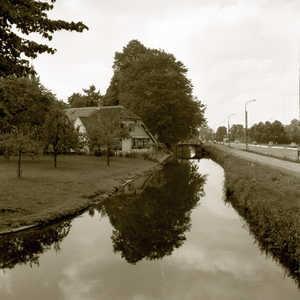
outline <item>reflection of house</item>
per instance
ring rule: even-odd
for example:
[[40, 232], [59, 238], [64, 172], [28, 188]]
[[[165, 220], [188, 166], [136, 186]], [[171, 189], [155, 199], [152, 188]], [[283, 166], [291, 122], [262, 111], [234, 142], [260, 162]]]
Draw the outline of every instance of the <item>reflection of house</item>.
[[129, 195], [141, 194], [147, 183], [149, 179], [149, 176], [145, 177], [141, 177], [126, 184], [124, 188], [124, 194]]
[[[127, 152], [135, 151], [140, 152], [146, 151], [152, 143], [155, 143], [155, 139], [143, 123], [141, 118], [132, 112], [126, 109], [122, 106], [107, 106], [105, 107], [90, 107], [78, 108], [66, 109], [65, 111], [70, 120], [74, 124], [75, 128], [79, 128], [79, 133], [85, 133], [87, 128], [89, 124], [101, 120], [101, 116], [111, 116], [113, 117], [118, 116], [121, 118], [123, 126], [128, 126], [130, 131], [131, 139], [123, 140], [120, 146], [120, 150]], [[81, 146], [87, 150], [87, 148], [84, 144], [84, 140]]]

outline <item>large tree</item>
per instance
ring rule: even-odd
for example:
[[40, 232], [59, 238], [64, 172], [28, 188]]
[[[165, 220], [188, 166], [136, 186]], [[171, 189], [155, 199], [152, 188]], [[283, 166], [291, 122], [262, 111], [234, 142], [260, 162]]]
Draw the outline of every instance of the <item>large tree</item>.
[[9, 76], [5, 78], [0, 78], [0, 133], [8, 133], [15, 128], [19, 129], [24, 126], [29, 127], [30, 130], [34, 130], [37, 132], [44, 122], [46, 114], [49, 112], [56, 100], [55, 96], [51, 92], [41, 85], [38, 78], [24, 78], [12, 76]]
[[53, 3], [57, 0], [51, 0], [51, 3], [34, 0], [0, 0], [0, 10], [1, 14], [0, 23], [0, 77], [3, 77], [7, 75], [14, 74], [18, 76], [22, 76], [30, 71], [29, 61], [23, 57], [33, 58], [37, 58], [37, 55], [45, 52], [54, 54], [56, 50], [46, 45], [37, 43], [33, 41], [20, 36], [14, 32], [14, 27], [24, 35], [28, 35], [31, 33], [37, 33], [50, 41], [52, 40], [52, 34], [56, 31], [64, 30], [81, 32], [88, 27], [81, 22], [68, 22], [61, 20], [54, 20], [48, 19], [47, 12], [53, 9]]
[[116, 52], [113, 68], [114, 72], [110, 85], [103, 100], [104, 105], [116, 105], [120, 104], [132, 111], [141, 117], [151, 133], [158, 135], [160, 141], [170, 145], [179, 141], [188, 139], [198, 133], [198, 129], [207, 122], [204, 117], [205, 107], [197, 98], [192, 95], [193, 89], [192, 82], [186, 77], [188, 69], [181, 62], [176, 60], [175, 56], [167, 53], [161, 50], [152, 49], [144, 47], [138, 40], [132, 40], [123, 48], [123, 52]]

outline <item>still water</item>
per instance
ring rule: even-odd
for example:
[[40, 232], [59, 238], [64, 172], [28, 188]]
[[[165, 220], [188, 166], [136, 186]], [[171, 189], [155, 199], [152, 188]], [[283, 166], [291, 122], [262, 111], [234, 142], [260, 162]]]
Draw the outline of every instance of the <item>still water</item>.
[[253, 299], [257, 300], [276, 299], [300, 299], [300, 293], [297, 286], [271, 258], [264, 255], [244, 227], [244, 221], [229, 204], [224, 202], [222, 185], [224, 176], [223, 169], [210, 159], [171, 161], [159, 172], [148, 178], [144, 178], [130, 184], [122, 197], [113, 197], [103, 202], [76, 218], [44, 229], [31, 231], [0, 237], [0, 299], [44, 300], [119, 299], [125, 300], [180, 299]]

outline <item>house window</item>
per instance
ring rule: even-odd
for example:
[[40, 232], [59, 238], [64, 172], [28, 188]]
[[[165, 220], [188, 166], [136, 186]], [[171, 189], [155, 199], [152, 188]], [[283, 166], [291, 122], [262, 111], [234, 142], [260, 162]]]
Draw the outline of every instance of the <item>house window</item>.
[[129, 130], [130, 132], [134, 132], [134, 124], [129, 124]]
[[134, 138], [132, 139], [133, 143], [132, 145], [134, 149], [144, 149], [148, 148], [149, 142], [150, 144], [150, 139], [148, 138]]

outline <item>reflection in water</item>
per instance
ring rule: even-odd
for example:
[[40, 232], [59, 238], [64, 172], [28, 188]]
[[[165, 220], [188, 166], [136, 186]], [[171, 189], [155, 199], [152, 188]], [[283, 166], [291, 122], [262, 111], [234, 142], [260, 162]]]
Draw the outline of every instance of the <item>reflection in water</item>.
[[[170, 162], [161, 171], [154, 174], [147, 184], [142, 194], [131, 193], [117, 198], [110, 198], [72, 221], [72, 229], [69, 221], [40, 230], [29, 231], [0, 237], [0, 267], [6, 271], [0, 271], [0, 300], [81, 299], [97, 300], [120, 299], [124, 300], [135, 299], [236, 299], [240, 300], [253, 299], [287, 299], [292, 300], [299, 299], [299, 291], [290, 278], [283, 279], [281, 268], [275, 265], [273, 261], [261, 255], [252, 238], [242, 226], [242, 221], [229, 203], [222, 202], [224, 173], [220, 166], [207, 159], [196, 161], [182, 160], [182, 163]], [[295, 269], [291, 263], [292, 273]]]
[[184, 146], [183, 149], [183, 154], [182, 152], [183, 158], [193, 158], [195, 155], [196, 154], [195, 147], [188, 146]]
[[40, 255], [47, 251], [51, 249], [51, 245], [54, 244], [54, 248], [56, 252], [60, 252], [60, 245], [62, 241], [68, 234], [70, 230], [71, 226], [71, 221], [64, 221], [64, 222], [54, 226], [48, 226], [47, 228], [40, 230], [31, 230], [23, 232], [13, 234], [5, 235], [0, 236], [0, 269], [12, 269], [15, 265], [20, 264], [25, 264], [29, 263], [31, 267], [34, 264], [39, 265], [39, 259]]
[[175, 161], [168, 164], [160, 171], [155, 174], [148, 183], [143, 193], [139, 196], [132, 197], [128, 198], [127, 195], [108, 199], [98, 208], [103, 214], [107, 214], [114, 229], [112, 239], [115, 252], [121, 252], [121, 255], [130, 263], [134, 264], [144, 258], [151, 260], [157, 259], [171, 255], [174, 249], [181, 247], [186, 239], [185, 232], [190, 230], [191, 226], [191, 222], [190, 215], [193, 208], [200, 204], [200, 197], [204, 195], [203, 187], [205, 182], [206, 176], [201, 175], [198, 171], [198, 165], [191, 162], [182, 164]]
[[[274, 224], [269, 222], [268, 221], [267, 217], [262, 218], [260, 224], [256, 223], [248, 210], [241, 206], [239, 206], [237, 201], [232, 197], [225, 199], [225, 202], [230, 203], [233, 207], [244, 220], [245, 221], [244, 226], [248, 231], [261, 251], [261, 253], [265, 253], [267, 257], [271, 258], [279, 265], [283, 268], [285, 276], [292, 278], [297, 285], [300, 290], [300, 262], [295, 259], [289, 255], [287, 255], [288, 251], [288, 244], [282, 246], [282, 242], [270, 237], [269, 232], [272, 232]], [[294, 220], [291, 220], [291, 225], [294, 226], [298, 222]], [[279, 246], [283, 248], [279, 252]]]

